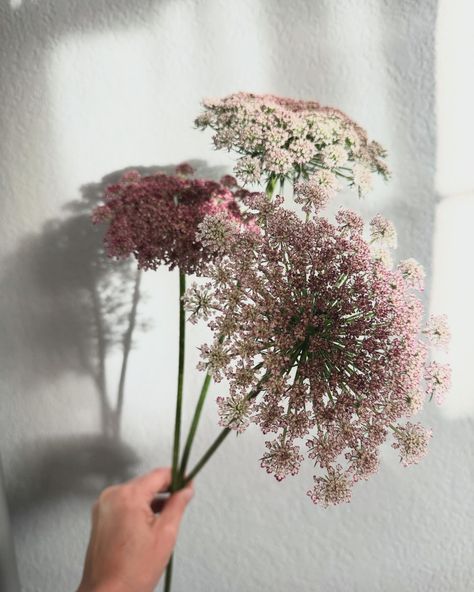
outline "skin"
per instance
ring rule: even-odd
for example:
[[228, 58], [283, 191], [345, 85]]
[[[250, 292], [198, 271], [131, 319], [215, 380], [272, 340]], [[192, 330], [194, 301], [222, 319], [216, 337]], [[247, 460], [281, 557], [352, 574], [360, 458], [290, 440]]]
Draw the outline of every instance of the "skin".
[[193, 490], [191, 485], [169, 496], [160, 514], [155, 514], [151, 507], [157, 492], [166, 491], [171, 484], [171, 469], [160, 468], [123, 484], [109, 487], [103, 491], [94, 505], [92, 512], [92, 531], [86, 556], [82, 580], [78, 592], [153, 592], [166, 567], [176, 542], [180, 523], [186, 507], [193, 495]]

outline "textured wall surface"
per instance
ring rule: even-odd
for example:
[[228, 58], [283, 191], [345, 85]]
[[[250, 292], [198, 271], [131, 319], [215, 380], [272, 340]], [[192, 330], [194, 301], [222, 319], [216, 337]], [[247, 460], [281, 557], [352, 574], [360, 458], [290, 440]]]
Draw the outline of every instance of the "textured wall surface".
[[[111, 271], [97, 263], [98, 235], [90, 228], [88, 213], [103, 189], [123, 168], [163, 166], [189, 159], [198, 161], [202, 173], [230, 172], [231, 157], [212, 150], [209, 136], [192, 129], [200, 99], [245, 89], [312, 99], [343, 109], [388, 148], [394, 176], [390, 184], [379, 183], [363, 203], [344, 196], [367, 217], [381, 210], [398, 224], [400, 257], [415, 256], [431, 271], [435, 221], [444, 216], [436, 186], [435, 47], [437, 4], [434, 0], [235, 0], [0, 0], [0, 225], [0, 419], [1, 449], [22, 586], [26, 592], [72, 591], [79, 580], [89, 526], [89, 508], [96, 494], [108, 483], [169, 462], [175, 382], [178, 277], [163, 270], [143, 276], [138, 329], [131, 353], [120, 434], [113, 408], [122, 353], [114, 344], [132, 300], [134, 276], [124, 265]], [[451, 399], [442, 410], [431, 405], [422, 418], [435, 430], [430, 454], [421, 465], [403, 470], [390, 448], [385, 449], [379, 475], [355, 489], [352, 504], [327, 510], [313, 507], [305, 495], [312, 477], [308, 473], [278, 484], [258, 467], [263, 440], [254, 430], [227, 442], [197, 482], [197, 494], [184, 523], [177, 551], [175, 589], [179, 591], [300, 592], [466, 592], [472, 589], [474, 515], [469, 500], [474, 483], [471, 453], [474, 441], [473, 418]], [[187, 358], [186, 399], [193, 400], [199, 387], [196, 348], [206, 335], [192, 329]], [[214, 386], [196, 446], [202, 451], [217, 431], [214, 398], [220, 392]], [[441, 175], [441, 192], [459, 191], [448, 166]], [[445, 308], [460, 306], [446, 290], [437, 302]], [[456, 242], [456, 219], [439, 247]], [[462, 191], [472, 190], [474, 184], [463, 168]], [[121, 305], [112, 311], [103, 290], [112, 285], [112, 301]], [[458, 351], [469, 364], [464, 342], [458, 340]], [[443, 287], [442, 265], [437, 267], [436, 285]]]

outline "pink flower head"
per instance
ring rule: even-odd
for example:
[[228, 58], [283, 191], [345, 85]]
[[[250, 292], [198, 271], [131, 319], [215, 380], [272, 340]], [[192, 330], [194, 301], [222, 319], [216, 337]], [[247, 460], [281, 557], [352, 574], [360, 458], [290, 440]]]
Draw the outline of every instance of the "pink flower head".
[[435, 398], [435, 402], [440, 405], [444, 402], [446, 395], [450, 388], [451, 384], [451, 367], [447, 364], [443, 364], [433, 361], [426, 368], [425, 378], [427, 385], [427, 393], [430, 398]]
[[245, 183], [258, 183], [263, 176], [268, 180], [273, 178], [298, 180], [301, 176], [305, 180], [317, 173], [327, 171], [346, 179], [362, 194], [370, 190], [372, 183], [372, 173], [376, 172], [386, 177], [390, 174], [384, 161], [385, 152], [379, 144], [368, 140], [366, 132], [346, 115], [337, 109], [322, 106], [314, 101], [297, 100], [269, 95], [261, 95], [240, 92], [222, 98], [203, 101], [204, 111], [196, 120], [196, 125], [202, 129], [210, 128], [214, 131], [213, 142], [216, 147], [234, 151], [241, 156], [235, 168], [235, 175]]
[[125, 258], [132, 254], [136, 257], [139, 267], [145, 269], [156, 269], [161, 263], [172, 269], [177, 266], [187, 274], [201, 274], [205, 265], [217, 255], [217, 251], [203, 244], [197, 236], [199, 224], [208, 216], [218, 215], [221, 220], [228, 220], [238, 225], [245, 222], [239, 210], [238, 199], [247, 193], [238, 187], [234, 190], [220, 183], [208, 180], [186, 178], [183, 174], [191, 172], [187, 164], [176, 167], [182, 172], [175, 176], [160, 173], [143, 177], [136, 172], [129, 172], [117, 183], [107, 188], [104, 204], [94, 209], [93, 218], [94, 223], [107, 222], [108, 226], [105, 237], [105, 242], [108, 255], [112, 257]]
[[392, 445], [393, 448], [398, 450], [400, 454], [400, 460], [405, 467], [413, 464], [417, 464], [427, 453], [429, 441], [432, 436], [432, 431], [423, 427], [420, 423], [414, 424], [407, 422], [405, 426], [397, 426], [394, 430], [394, 435], [395, 441]]
[[[225, 357], [219, 357], [219, 373], [228, 381], [232, 395], [254, 402], [248, 416], [263, 432], [275, 434], [261, 460], [262, 467], [279, 479], [297, 473], [304, 456], [323, 473], [317, 476], [310, 498], [323, 505], [349, 500], [352, 483], [369, 478], [378, 468], [378, 448], [386, 440], [391, 424], [412, 412], [412, 394], [419, 391], [423, 382], [427, 347], [419, 340], [423, 308], [398, 271], [392, 271], [373, 258], [370, 245], [363, 239], [361, 219], [347, 211], [339, 212], [336, 226], [321, 217], [303, 223], [297, 215], [283, 208], [281, 197], [271, 201], [263, 194], [249, 194], [243, 201], [254, 215], [259, 232], [245, 228], [232, 235], [226, 255], [209, 265], [209, 283], [214, 305], [208, 316], [208, 325], [214, 333], [214, 344], [225, 351]], [[209, 368], [210, 356], [208, 349], [203, 354], [204, 367]], [[344, 458], [345, 468], [337, 468]]]
[[451, 338], [451, 332], [449, 328], [447, 317], [446, 315], [431, 315], [428, 320], [423, 332], [427, 337], [428, 340], [433, 346], [438, 347], [447, 348]]
[[398, 269], [401, 274], [409, 287], [413, 288], [420, 291], [424, 289], [425, 272], [422, 266], [413, 258], [409, 258], [400, 262], [398, 266]]

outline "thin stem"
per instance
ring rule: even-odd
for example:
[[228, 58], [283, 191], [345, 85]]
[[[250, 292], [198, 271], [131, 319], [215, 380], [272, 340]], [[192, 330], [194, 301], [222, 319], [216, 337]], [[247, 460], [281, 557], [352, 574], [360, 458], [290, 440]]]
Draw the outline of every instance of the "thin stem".
[[268, 179], [266, 187], [265, 192], [269, 200], [271, 200], [273, 196], [274, 191], [276, 187], [277, 182], [277, 178], [276, 176], [272, 174]]
[[191, 481], [200, 471], [225, 439], [229, 434], [232, 430], [229, 428], [224, 428], [216, 439], [206, 452], [201, 458], [194, 468], [184, 480], [183, 485], [185, 485]]
[[212, 377], [209, 373], [207, 373], [203, 383], [192, 421], [189, 433], [186, 442], [183, 453], [179, 472], [181, 481], [184, 478], [191, 449], [197, 429], [203, 407], [207, 394]]
[[172, 577], [173, 569], [173, 555], [171, 555], [170, 559], [167, 566], [165, 575], [164, 592], [170, 592], [171, 590]]
[[186, 280], [185, 274], [180, 271], [179, 276], [179, 348], [178, 371], [178, 377], [176, 407], [173, 451], [172, 460], [172, 478], [171, 491], [176, 491], [179, 487], [179, 463], [180, 443], [182, 404], [183, 393], [184, 373], [185, 343], [185, 312], [183, 298], [185, 292]]

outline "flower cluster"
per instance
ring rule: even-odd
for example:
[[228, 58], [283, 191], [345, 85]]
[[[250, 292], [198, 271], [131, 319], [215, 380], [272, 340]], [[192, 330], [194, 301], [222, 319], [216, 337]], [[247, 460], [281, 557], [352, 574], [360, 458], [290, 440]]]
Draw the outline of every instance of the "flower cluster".
[[[304, 195], [317, 192], [316, 205], [320, 205], [323, 194], [328, 198], [337, 187], [335, 176], [345, 179], [362, 194], [371, 189], [373, 173], [378, 173], [387, 178], [389, 173], [384, 160], [385, 151], [378, 143], [369, 141], [366, 132], [346, 115], [337, 109], [321, 106], [318, 102], [297, 100], [268, 95], [259, 95], [247, 93], [236, 93], [221, 99], [210, 99], [203, 101], [204, 111], [194, 122], [201, 129], [211, 128], [214, 132], [213, 140], [216, 148], [236, 151], [240, 156], [235, 167], [235, 175], [245, 183], [258, 183], [263, 177], [270, 183], [278, 178], [282, 181], [286, 178], [301, 182], [299, 195], [301, 200], [308, 208], [313, 199]], [[307, 182], [312, 189], [302, 188]]]
[[94, 210], [93, 219], [94, 223], [108, 222], [105, 240], [108, 256], [126, 259], [131, 253], [136, 257], [139, 267], [145, 269], [156, 269], [161, 263], [172, 269], [177, 266], [186, 274], [200, 274], [205, 264], [219, 253], [202, 242], [197, 235], [199, 224], [208, 216], [218, 216], [221, 223], [227, 222], [237, 225], [245, 221], [239, 210], [239, 200], [247, 192], [239, 188], [228, 175], [219, 182], [188, 177], [194, 172], [190, 164], [184, 163], [176, 167], [176, 175], [156, 174], [142, 177], [137, 171], [129, 171], [115, 184], [108, 187], [105, 196], [105, 203]]
[[244, 228], [233, 232], [226, 220], [205, 221], [200, 228], [202, 242], [220, 240], [224, 235], [227, 245], [226, 255], [210, 264], [207, 271], [210, 280], [202, 289], [194, 285], [188, 293], [187, 304], [194, 318], [205, 317], [214, 335], [214, 343], [202, 347], [201, 368], [206, 368], [219, 379], [227, 378], [230, 395], [218, 399], [221, 425], [240, 432], [252, 421], [269, 437], [260, 465], [279, 480], [297, 473], [306, 456], [317, 468], [313, 488], [307, 493], [312, 500], [323, 505], [349, 501], [354, 482], [368, 478], [377, 471], [379, 447], [392, 432], [403, 463], [407, 465], [418, 461], [425, 453], [430, 433], [417, 424], [401, 423], [403, 417], [410, 417], [421, 408], [427, 394], [439, 393], [448, 383], [439, 366], [427, 365], [429, 345], [421, 337], [435, 337], [445, 343], [446, 330], [442, 322], [431, 319], [422, 333], [423, 308], [412, 289], [414, 284], [403, 268], [389, 269], [372, 251], [372, 240], [396, 243], [395, 229], [379, 215], [370, 223], [371, 241], [364, 240], [362, 219], [352, 211], [339, 210], [335, 225], [320, 216], [306, 222], [282, 207], [282, 197], [270, 201], [263, 193], [246, 195], [244, 202], [255, 217], [259, 230]]

